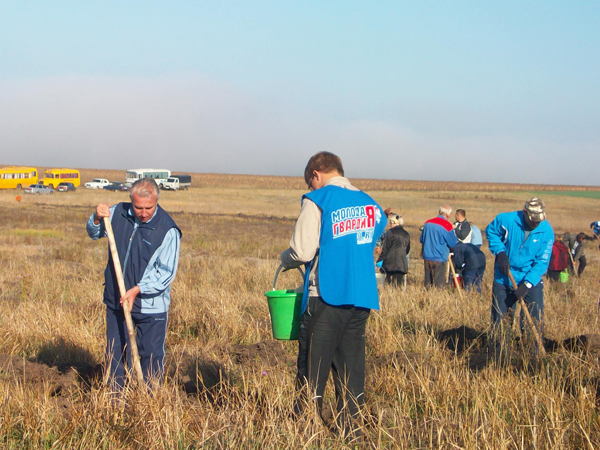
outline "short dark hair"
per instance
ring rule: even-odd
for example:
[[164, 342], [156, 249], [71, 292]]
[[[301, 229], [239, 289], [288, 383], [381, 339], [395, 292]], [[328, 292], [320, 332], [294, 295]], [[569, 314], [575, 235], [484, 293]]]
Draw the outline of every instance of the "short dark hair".
[[585, 233], [581, 232], [576, 236], [576, 240], [581, 242], [585, 240], [587, 236], [586, 235]]
[[323, 151], [312, 156], [308, 162], [304, 172], [304, 176], [306, 184], [310, 184], [310, 181], [313, 176], [314, 171], [329, 173], [336, 171], [342, 176], [344, 176], [344, 171], [341, 160], [337, 155], [329, 152]]
[[457, 209], [455, 214], [461, 215], [461, 216], [466, 218], [466, 213], [464, 209]]

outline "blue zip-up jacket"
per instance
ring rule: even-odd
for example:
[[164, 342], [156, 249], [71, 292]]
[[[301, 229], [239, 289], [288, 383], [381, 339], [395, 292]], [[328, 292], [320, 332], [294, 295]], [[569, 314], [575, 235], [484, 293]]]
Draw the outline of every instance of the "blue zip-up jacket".
[[458, 241], [453, 229], [452, 224], [444, 217], [440, 215], [425, 222], [420, 238], [420, 241], [423, 246], [423, 259], [431, 261], [444, 262], [448, 261], [449, 249], [457, 245]]
[[[158, 206], [154, 216], [144, 224], [133, 215], [129, 202], [111, 206], [110, 213], [125, 282], [126, 290], [138, 284], [140, 292], [133, 305], [132, 312], [140, 312], [144, 314], [154, 314], [167, 312], [170, 305], [170, 287], [177, 270], [181, 232], [166, 212]], [[112, 262], [109, 248], [109, 262], [105, 271], [105, 284], [104, 301], [110, 309], [121, 309], [117, 284], [112, 271]], [[102, 222], [98, 225], [94, 225], [94, 213], [87, 222], [87, 234], [94, 240], [107, 236]], [[118, 210], [118, 217], [114, 216]]]
[[[503, 251], [507, 254], [515, 281], [519, 284], [526, 281], [535, 286], [539, 283], [548, 268], [554, 240], [554, 232], [547, 220], [542, 221], [535, 229], [531, 230], [529, 236], [525, 240], [525, 221], [523, 211], [500, 213], [487, 227], [485, 231], [490, 251], [495, 255]], [[503, 276], [495, 265], [494, 280], [509, 287], [511, 284], [508, 276]]]

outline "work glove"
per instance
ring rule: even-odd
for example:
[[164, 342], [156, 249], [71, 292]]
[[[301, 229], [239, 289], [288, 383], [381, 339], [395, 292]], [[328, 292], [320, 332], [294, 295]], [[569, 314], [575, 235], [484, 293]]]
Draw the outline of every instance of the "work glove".
[[515, 296], [519, 299], [521, 299], [525, 297], [526, 296], [530, 289], [525, 283], [521, 283], [515, 291]]
[[510, 266], [509, 259], [505, 251], [502, 251], [496, 255], [496, 264], [499, 270], [503, 275], [508, 276], [510, 270]]

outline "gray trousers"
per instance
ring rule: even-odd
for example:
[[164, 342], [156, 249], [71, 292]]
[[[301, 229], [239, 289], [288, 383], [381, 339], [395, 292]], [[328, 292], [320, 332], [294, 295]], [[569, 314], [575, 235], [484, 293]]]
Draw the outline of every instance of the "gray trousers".
[[424, 260], [424, 286], [428, 288], [433, 286], [439, 288], [443, 288], [446, 284], [446, 264], [442, 262], [426, 260]]

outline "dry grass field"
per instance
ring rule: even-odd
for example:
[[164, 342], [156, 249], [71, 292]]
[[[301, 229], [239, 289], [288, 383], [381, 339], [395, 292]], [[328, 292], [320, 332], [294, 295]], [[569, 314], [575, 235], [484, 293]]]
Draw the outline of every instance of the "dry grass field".
[[[345, 444], [310, 411], [300, 420], [291, 419], [296, 343], [272, 340], [265, 291], [270, 291], [280, 252], [287, 247], [304, 188], [300, 178], [211, 175], [194, 175], [194, 187], [184, 192], [163, 192], [159, 203], [170, 212], [183, 231], [179, 270], [173, 288], [168, 334], [165, 383], [151, 395], [133, 389], [116, 401], [102, 385], [101, 374], [104, 343], [103, 269], [106, 263], [106, 241], [94, 242], [87, 237], [84, 224], [98, 202], [114, 203], [126, 199], [128, 194], [86, 190], [42, 196], [26, 196], [17, 204], [15, 191], [0, 192], [0, 449], [47, 449], [346, 448]], [[508, 365], [498, 366], [485, 353], [485, 333], [489, 324], [493, 259], [483, 244], [489, 260], [483, 293], [459, 297], [455, 290], [427, 291], [422, 287], [423, 265], [419, 256], [418, 229], [444, 203], [467, 210], [467, 217], [483, 230], [498, 212], [520, 209], [531, 192], [553, 191], [544, 197], [550, 222], [557, 233], [589, 231], [589, 222], [600, 218], [598, 199], [557, 194], [564, 187], [383, 181], [357, 180], [381, 205], [403, 215], [412, 238], [411, 271], [406, 291], [385, 287], [380, 291], [381, 311], [372, 312], [367, 328], [367, 396], [363, 427], [365, 448], [567, 449], [600, 447], [600, 432], [598, 411], [600, 371], [595, 335], [600, 333], [596, 308], [600, 287], [600, 252], [595, 241], [587, 245], [588, 267], [582, 277], [561, 285], [546, 285], [546, 333], [550, 351], [542, 358], [533, 358], [527, 346], [514, 346]], [[83, 171], [83, 181], [100, 176], [120, 181], [123, 171]], [[301, 278], [290, 270], [277, 280], [280, 287], [297, 287]], [[587, 345], [563, 346], [564, 340], [588, 334]], [[330, 409], [334, 393], [329, 389], [326, 400]]]

